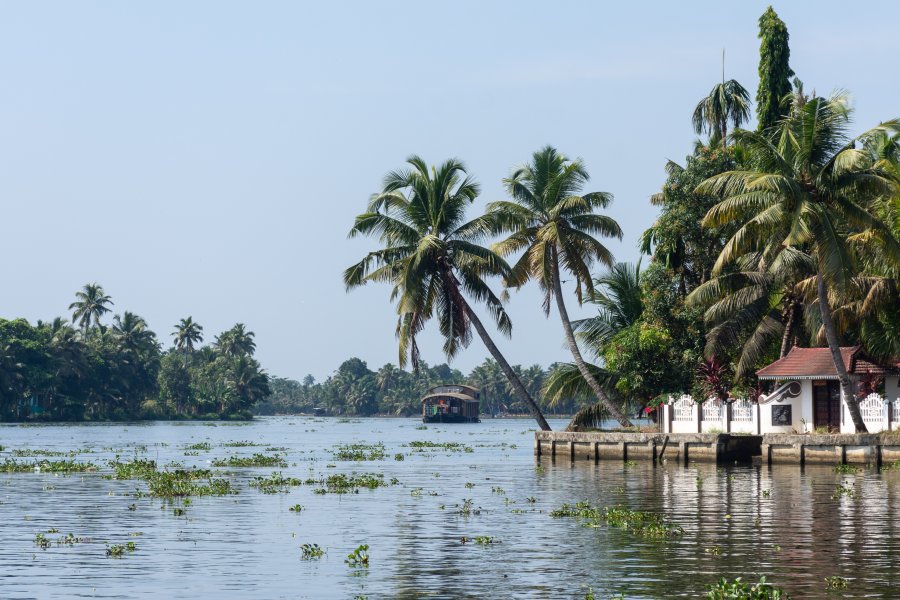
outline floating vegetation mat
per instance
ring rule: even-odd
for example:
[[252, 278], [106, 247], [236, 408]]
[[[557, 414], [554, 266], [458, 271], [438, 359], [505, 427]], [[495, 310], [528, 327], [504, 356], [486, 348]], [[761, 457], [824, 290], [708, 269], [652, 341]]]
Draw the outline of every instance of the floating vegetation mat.
[[389, 481], [385, 481], [384, 476], [379, 473], [366, 473], [358, 474], [354, 473], [349, 475], [343, 474], [335, 474], [319, 480], [307, 480], [307, 484], [317, 484], [323, 487], [315, 488], [313, 493], [320, 494], [335, 493], [335, 494], [358, 493], [361, 488], [372, 489], [394, 485], [399, 482], [394, 478]]
[[4, 471], [8, 473], [18, 472], [19, 473], [31, 472], [64, 473], [85, 472], [96, 471], [97, 468], [95, 464], [88, 462], [79, 462], [72, 460], [59, 460], [53, 461], [49, 460], [31, 461], [18, 461], [7, 458], [4, 462], [0, 463], [0, 472]]
[[444, 450], [444, 451], [472, 453], [474, 450], [467, 445], [455, 442], [446, 442], [440, 443], [428, 441], [413, 441], [408, 444], [414, 451], [420, 452]]
[[226, 479], [213, 477], [213, 471], [206, 469], [177, 469], [165, 471], [158, 471], [154, 460], [136, 459], [130, 462], [110, 461], [110, 465], [115, 472], [107, 478], [121, 480], [138, 479], [146, 482], [148, 487], [148, 495], [161, 498], [170, 498], [194, 496], [221, 496], [238, 493], [233, 488], [230, 481]]
[[217, 459], [213, 460], [212, 465], [218, 467], [275, 467], [286, 468], [289, 464], [280, 456], [270, 456], [258, 453], [256, 453], [249, 457], [232, 456], [225, 459]]
[[336, 460], [353, 461], [369, 461], [382, 460], [387, 456], [384, 444], [379, 442], [375, 444], [346, 444], [335, 446], [332, 452]]
[[684, 531], [682, 527], [665, 519], [657, 513], [631, 510], [623, 507], [595, 507], [586, 502], [580, 502], [574, 505], [564, 504], [559, 509], [552, 511], [550, 515], [557, 518], [570, 517], [580, 519], [585, 526], [595, 527], [602, 523], [612, 527], [626, 530], [635, 535], [656, 538], [668, 538], [682, 535]]
[[255, 477], [248, 485], [258, 488], [260, 492], [269, 494], [280, 493], [284, 493], [288, 492], [290, 487], [303, 485], [303, 481], [298, 478], [292, 477], [284, 477], [281, 472], [276, 472], [267, 477]]

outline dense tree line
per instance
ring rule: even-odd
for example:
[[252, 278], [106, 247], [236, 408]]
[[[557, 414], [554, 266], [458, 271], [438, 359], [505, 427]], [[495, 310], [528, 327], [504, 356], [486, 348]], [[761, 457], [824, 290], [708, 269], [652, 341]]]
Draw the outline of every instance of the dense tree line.
[[[421, 400], [429, 388], [442, 384], [469, 384], [481, 390], [481, 411], [483, 415], [529, 414], [529, 407], [522, 403], [496, 361], [488, 358], [467, 375], [445, 364], [430, 366], [422, 360], [417, 371], [408, 371], [388, 363], [376, 371], [370, 370], [365, 362], [357, 358], [350, 358], [325, 380], [318, 383], [310, 374], [302, 382], [278, 377], [270, 379], [271, 395], [257, 405], [257, 413], [266, 415], [322, 412], [327, 415], [350, 415], [361, 416], [382, 415], [411, 416], [420, 415], [422, 410]], [[512, 367], [542, 410], [550, 414], [571, 414], [589, 403], [589, 397], [582, 395], [569, 396], [563, 401], [552, 404], [542, 396], [542, 389], [548, 376], [557, 367], [553, 364], [548, 371], [537, 365], [525, 368], [517, 365]]]
[[248, 418], [254, 404], [269, 394], [269, 379], [253, 356], [255, 349], [254, 334], [241, 323], [217, 336], [212, 344], [202, 346], [203, 328], [188, 317], [175, 326], [173, 346], [166, 350], [142, 317], [127, 311], [113, 316], [111, 324], [104, 324], [101, 319], [111, 311], [112, 300], [98, 284], [89, 284], [76, 294], [76, 300], [69, 307], [73, 312], [72, 323], [61, 318], [33, 325], [22, 319], [10, 320], [0, 319], [0, 419], [7, 421], [31, 419], [58, 420], [112, 420], [178, 418]]

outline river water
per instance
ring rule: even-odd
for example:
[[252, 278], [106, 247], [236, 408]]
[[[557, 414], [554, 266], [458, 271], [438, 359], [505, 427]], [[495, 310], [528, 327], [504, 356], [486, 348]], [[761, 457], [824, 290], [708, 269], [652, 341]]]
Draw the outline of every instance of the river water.
[[[423, 426], [414, 419], [359, 419], [271, 417], [244, 424], [178, 423], [22, 426], [0, 426], [0, 462], [18, 450], [77, 451], [76, 460], [98, 464], [95, 474], [0, 473], [0, 598], [511, 598], [584, 598], [590, 588], [598, 599], [698, 597], [720, 576], [757, 580], [760, 574], [798, 598], [900, 597], [900, 525], [900, 470], [840, 474], [829, 467], [676, 465], [535, 461], [531, 420], [487, 420], [481, 424]], [[282, 454], [289, 463], [287, 468], [218, 468], [240, 493], [228, 496], [193, 498], [188, 506], [136, 493], [147, 488], [143, 481], [109, 479], [108, 461], [118, 455], [207, 468], [216, 457]], [[684, 528], [683, 536], [661, 541], [606, 526], [587, 527], [575, 519], [550, 517], [549, 511], [577, 501], [657, 512]], [[316, 494], [314, 484], [291, 487], [287, 493], [265, 494], [248, 484], [253, 477], [273, 474], [317, 479], [338, 473], [380, 473], [397, 484], [352, 494]], [[387, 458], [374, 461], [340, 461], [333, 458], [335, 444], [383, 442]], [[413, 451], [412, 441], [461, 443], [472, 451]], [[361, 544], [369, 545], [369, 567], [353, 568], [343, 560]], [[135, 543], [135, 550], [119, 558], [106, 557], [106, 544]], [[316, 560], [303, 560], [300, 545], [317, 544], [328, 553]], [[841, 591], [826, 590], [825, 577], [843, 576], [849, 585]], [[213, 449], [186, 456], [186, 445], [207, 442]], [[58, 537], [71, 533], [82, 540], [58, 546]], [[44, 550], [34, 540], [40, 532], [53, 542]], [[476, 536], [491, 536], [494, 544], [476, 544]], [[232, 442], [252, 442], [260, 446], [227, 447]], [[833, 498], [838, 485], [853, 491]], [[471, 500], [469, 515], [459, 513], [466, 500]]]

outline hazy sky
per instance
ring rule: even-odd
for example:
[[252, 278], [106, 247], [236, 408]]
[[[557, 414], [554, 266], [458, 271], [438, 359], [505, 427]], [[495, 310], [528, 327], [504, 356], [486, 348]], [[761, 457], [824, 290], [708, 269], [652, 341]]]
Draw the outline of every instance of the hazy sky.
[[[721, 52], [726, 49], [726, 71], [755, 95], [758, 55], [757, 20], [768, 2], [365, 2], [215, 2], [1, 2], [0, 9], [0, 201], [2, 205], [0, 316], [47, 320], [65, 314], [76, 290], [89, 280], [102, 283], [117, 309], [142, 314], [168, 345], [173, 324], [188, 314], [204, 325], [209, 338], [240, 320], [256, 333], [260, 361], [272, 374], [298, 378], [310, 373], [322, 379], [350, 355], [360, 356], [373, 368], [396, 359], [395, 316], [386, 287], [371, 286], [346, 295], [340, 273], [378, 243], [368, 239], [346, 240], [347, 231], [387, 172], [416, 152], [432, 164], [453, 156], [463, 159], [484, 188], [472, 216], [488, 201], [504, 198], [500, 180], [545, 143], [584, 160], [593, 178], [589, 189], [615, 193], [610, 212], [627, 232], [622, 242], [609, 242], [619, 260], [637, 259], [636, 240], [656, 215], [647, 198], [662, 185], [666, 159], [682, 161], [694, 143], [689, 121], [694, 104], [721, 78]], [[900, 3], [795, 2], [774, 6], [791, 31], [791, 65], [811, 91], [851, 90], [857, 108], [856, 131], [900, 115], [900, 83], [895, 68], [900, 49]], [[508, 307], [514, 323], [513, 340], [497, 339], [511, 362], [528, 364], [567, 360], [557, 315], [544, 319], [537, 289], [515, 293]], [[453, 365], [467, 371], [488, 354], [477, 338]], [[420, 341], [426, 361], [443, 361], [434, 327]]]

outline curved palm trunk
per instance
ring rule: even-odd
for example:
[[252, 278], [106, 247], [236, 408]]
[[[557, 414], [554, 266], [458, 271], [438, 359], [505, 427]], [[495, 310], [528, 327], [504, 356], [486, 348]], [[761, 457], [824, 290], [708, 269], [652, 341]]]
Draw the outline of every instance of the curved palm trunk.
[[466, 314], [492, 356], [497, 362], [511, 384], [516, 394], [523, 403], [528, 406], [533, 416], [542, 430], [547, 431], [552, 430], [536, 403], [490, 337], [480, 320], [465, 300], [461, 299]]
[[631, 427], [632, 424], [625, 414], [610, 400], [597, 381], [589, 371], [578, 347], [563, 298], [557, 257], [555, 248], [552, 248], [553, 254], [551, 261], [553, 289], [567, 342], [578, 370], [596, 396], [600, 404], [624, 427]]
[[788, 310], [787, 321], [784, 326], [783, 338], [782, 341], [779, 358], [785, 358], [791, 347], [791, 341], [794, 337], [795, 321], [798, 310], [797, 302], [792, 299]]
[[841, 356], [839, 343], [836, 333], [828, 300], [825, 282], [820, 267], [817, 273], [817, 286], [819, 305], [826, 338], [838, 376], [842, 395], [847, 405], [852, 420], [857, 433], [868, 433], [867, 428], [862, 418], [854, 389]]

